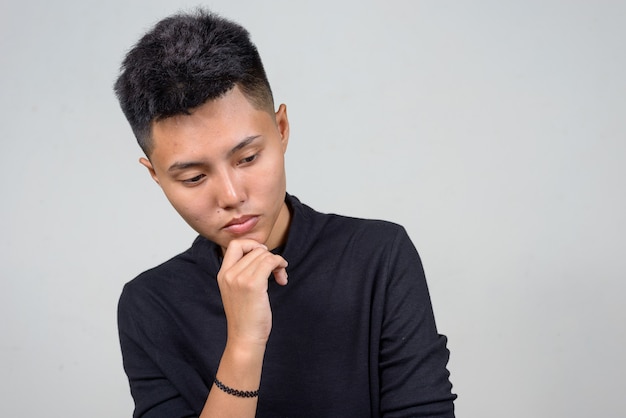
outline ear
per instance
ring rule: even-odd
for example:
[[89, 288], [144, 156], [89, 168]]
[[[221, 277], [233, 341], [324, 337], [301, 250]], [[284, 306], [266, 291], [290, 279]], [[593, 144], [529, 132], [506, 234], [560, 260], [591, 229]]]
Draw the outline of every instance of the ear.
[[275, 115], [276, 119], [276, 124], [279, 132], [281, 136], [281, 140], [283, 149], [283, 153], [286, 152], [287, 147], [289, 138], [289, 123], [287, 115], [287, 109], [285, 104], [281, 104], [278, 110]]
[[140, 164], [141, 164], [147, 168], [150, 174], [154, 181], [158, 184], [160, 184], [158, 178], [154, 169], [151, 163], [147, 158], [141, 157], [139, 160]]

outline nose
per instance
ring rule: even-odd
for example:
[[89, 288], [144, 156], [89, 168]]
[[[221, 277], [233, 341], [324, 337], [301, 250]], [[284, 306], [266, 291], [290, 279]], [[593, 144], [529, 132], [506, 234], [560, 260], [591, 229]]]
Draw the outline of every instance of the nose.
[[216, 174], [214, 186], [215, 194], [218, 207], [225, 209], [231, 209], [236, 207], [245, 201], [245, 194], [241, 182], [236, 173], [229, 169], [225, 169]]

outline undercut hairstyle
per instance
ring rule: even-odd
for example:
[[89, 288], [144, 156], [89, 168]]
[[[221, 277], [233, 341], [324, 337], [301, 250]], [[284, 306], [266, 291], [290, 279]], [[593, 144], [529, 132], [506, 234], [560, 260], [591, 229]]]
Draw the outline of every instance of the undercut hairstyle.
[[176, 14], [162, 20], [141, 38], [125, 57], [114, 89], [123, 111], [143, 152], [149, 157], [153, 146], [151, 132], [152, 123], [175, 115], [190, 114], [193, 109], [211, 100], [219, 99], [237, 85], [254, 108], [274, 113], [274, 106], [272, 92], [257, 47], [251, 42], [249, 32], [238, 24], [206, 11], [200, 9], [193, 13]]

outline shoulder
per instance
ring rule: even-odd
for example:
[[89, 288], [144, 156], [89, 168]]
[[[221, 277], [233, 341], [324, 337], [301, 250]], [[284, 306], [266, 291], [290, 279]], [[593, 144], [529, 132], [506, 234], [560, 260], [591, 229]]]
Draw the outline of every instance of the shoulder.
[[396, 223], [384, 220], [376, 219], [370, 219], [354, 217], [336, 214], [328, 214], [329, 222], [332, 226], [339, 226], [348, 230], [367, 234], [371, 234], [379, 236], [394, 236], [405, 232], [404, 227]]
[[160, 282], [166, 281], [177, 271], [181, 272], [196, 264], [192, 256], [191, 248], [152, 268], [146, 270], [138, 275], [126, 284], [125, 288], [151, 287]]
[[292, 206], [298, 213], [299, 217], [303, 218], [307, 224], [313, 226], [309, 229], [316, 232], [325, 237], [329, 237], [334, 239], [347, 238], [377, 239], [379, 242], [384, 239], [384, 241], [397, 239], [398, 237], [407, 235], [405, 228], [399, 224], [385, 220], [354, 217], [333, 213], [325, 213], [319, 212], [302, 203], [294, 197], [290, 197]]
[[360, 218], [333, 213], [324, 213], [318, 212], [305, 205], [300, 204], [301, 219], [306, 219], [306, 222], [302, 222], [293, 230], [300, 232], [289, 237], [295, 245], [309, 257], [315, 254], [341, 254], [345, 264], [347, 259], [354, 263], [369, 264], [375, 261], [388, 260], [404, 254], [411, 254], [415, 255], [416, 251], [404, 227], [396, 223], [385, 220]]
[[127, 304], [145, 303], [149, 300], [169, 299], [189, 288], [193, 289], [201, 285], [198, 281], [206, 281], [210, 264], [201, 257], [198, 253], [210, 253], [203, 248], [208, 241], [198, 237], [190, 248], [159, 265], [143, 272], [125, 284], [119, 302], [121, 307]]
[[398, 242], [409, 241], [407, 233], [403, 226], [393, 222], [377, 219], [367, 219], [334, 214], [327, 214], [328, 220], [324, 229], [324, 234], [332, 239], [343, 239], [353, 241], [361, 245], [365, 245], [369, 244], [377, 247], [384, 246], [396, 246]]

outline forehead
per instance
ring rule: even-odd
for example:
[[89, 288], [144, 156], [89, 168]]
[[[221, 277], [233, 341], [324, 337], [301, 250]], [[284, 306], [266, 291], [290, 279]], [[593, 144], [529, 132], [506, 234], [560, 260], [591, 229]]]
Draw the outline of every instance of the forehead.
[[152, 156], [163, 158], [169, 155], [176, 155], [180, 153], [219, 152], [228, 149], [246, 138], [253, 136], [265, 136], [271, 133], [275, 126], [273, 117], [268, 112], [258, 109], [250, 103], [236, 86], [219, 99], [209, 101], [194, 109], [189, 114], [172, 116], [152, 123]]

